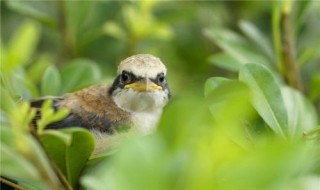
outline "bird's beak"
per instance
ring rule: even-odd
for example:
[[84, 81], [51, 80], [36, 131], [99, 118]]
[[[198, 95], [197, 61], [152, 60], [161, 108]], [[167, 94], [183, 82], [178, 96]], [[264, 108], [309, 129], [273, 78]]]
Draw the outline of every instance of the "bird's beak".
[[162, 87], [148, 80], [141, 80], [143, 81], [139, 81], [129, 84], [125, 85], [125, 87], [123, 88], [127, 89], [131, 88], [137, 90], [135, 91], [144, 92], [150, 92], [154, 90], [162, 90]]

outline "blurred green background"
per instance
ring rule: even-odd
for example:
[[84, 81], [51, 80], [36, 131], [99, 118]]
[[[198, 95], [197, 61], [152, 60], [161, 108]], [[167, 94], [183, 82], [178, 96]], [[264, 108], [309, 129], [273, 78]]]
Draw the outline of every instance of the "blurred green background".
[[[1, 2], [1, 108], [0, 112], [1, 130], [1, 175], [17, 180], [24, 188], [53, 189], [61, 185], [43, 150], [52, 155], [60, 155], [66, 151], [70, 157], [63, 159], [58, 156], [53, 158], [73, 188], [98, 189], [105, 187], [112, 189], [258, 189], [306, 189], [314, 190], [318, 188], [320, 179], [319, 149], [320, 131], [319, 125], [320, 103], [320, 3], [316, 1], [155, 1], [28, 1], [6, 0]], [[39, 136], [45, 146], [40, 146], [30, 135], [28, 126], [33, 114], [27, 104], [20, 104], [25, 100], [50, 95], [60, 95], [78, 90], [97, 83], [111, 83], [115, 77], [117, 65], [126, 57], [140, 53], [149, 53], [161, 58], [168, 68], [168, 80], [173, 96], [162, 117], [158, 132], [146, 137], [130, 138], [122, 144], [115, 155], [111, 153], [97, 158], [89, 158], [95, 144], [91, 133], [79, 129], [51, 132], [39, 130]], [[43, 127], [52, 120], [63, 117], [61, 113], [55, 113], [46, 106], [42, 111], [49, 114], [42, 119]], [[85, 145], [76, 143], [71, 140], [81, 137]], [[64, 148], [57, 148], [56, 142]]]
[[[229, 63], [217, 64], [208, 58], [224, 49], [224, 45], [207, 37], [204, 31], [209, 28], [213, 30], [226, 29], [240, 35], [244, 32], [239, 27], [239, 21], [249, 21], [264, 33], [267, 41], [272, 42], [271, 15], [272, 2], [246, 1], [126, 1], [9, 1], [1, 1], [1, 43], [4, 48], [11, 46], [16, 36], [22, 33], [23, 27], [28, 24], [35, 28], [23, 34], [26, 41], [21, 41], [16, 50], [20, 51], [29, 50], [23, 61], [28, 68], [37, 67], [41, 72], [50, 64], [54, 64], [60, 67], [67, 64], [72, 60], [78, 58], [84, 58], [92, 61], [99, 65], [102, 73], [102, 78], [110, 80], [114, 78], [117, 64], [127, 56], [139, 53], [150, 53], [160, 57], [169, 69], [169, 79], [173, 94], [177, 94], [186, 89], [203, 84], [208, 77], [217, 76], [235, 77], [236, 73], [232, 69], [226, 70], [222, 68], [228, 67]], [[320, 30], [319, 17], [319, 3], [312, 3], [296, 2], [294, 6], [295, 14], [299, 14], [301, 29], [297, 30], [296, 36], [297, 54], [319, 43], [318, 34]], [[319, 59], [312, 59], [312, 63], [302, 69], [304, 83], [308, 89], [313, 72], [320, 69]], [[319, 58], [319, 48], [308, 51]], [[43, 62], [37, 66], [33, 65], [38, 62]], [[221, 38], [230, 38], [227, 35]], [[33, 42], [27, 42], [32, 38]], [[274, 59], [272, 64], [276, 64]]]

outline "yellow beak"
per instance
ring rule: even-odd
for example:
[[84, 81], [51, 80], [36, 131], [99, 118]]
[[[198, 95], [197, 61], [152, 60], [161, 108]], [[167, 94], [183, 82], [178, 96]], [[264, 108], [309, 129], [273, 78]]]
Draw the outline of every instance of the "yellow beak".
[[141, 82], [137, 82], [129, 84], [128, 84], [123, 88], [127, 89], [131, 88], [136, 90], [140, 92], [149, 92], [155, 90], [162, 90], [162, 87], [152, 82], [151, 83]]

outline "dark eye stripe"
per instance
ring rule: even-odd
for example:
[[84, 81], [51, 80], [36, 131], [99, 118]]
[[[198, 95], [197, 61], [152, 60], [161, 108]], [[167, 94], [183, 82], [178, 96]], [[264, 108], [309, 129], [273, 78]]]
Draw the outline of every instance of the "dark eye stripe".
[[[130, 84], [140, 80], [144, 78], [142, 77], [138, 77], [136, 76], [132, 73], [127, 71], [123, 71], [120, 75], [119, 74], [113, 83], [109, 90], [109, 94], [113, 94], [111, 93], [118, 88], [119, 88], [123, 89], [126, 84]], [[166, 88], [169, 92], [169, 97], [170, 95], [170, 91], [168, 87], [168, 86], [166, 79], [166, 75], [165, 77], [164, 73], [160, 73], [154, 78], [150, 78], [151, 81], [160, 86], [163, 87], [164, 91]], [[125, 81], [127, 80], [122, 80], [125, 78], [122, 78], [125, 73], [126, 76], [127, 74], [130, 79], [131, 80]], [[159, 79], [163, 77], [163, 79]]]

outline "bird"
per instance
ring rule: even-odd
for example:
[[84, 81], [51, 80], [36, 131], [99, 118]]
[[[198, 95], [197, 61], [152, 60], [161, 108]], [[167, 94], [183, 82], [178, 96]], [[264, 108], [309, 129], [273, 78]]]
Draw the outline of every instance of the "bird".
[[93, 133], [98, 143], [96, 150], [98, 153], [105, 149], [104, 146], [114, 140], [113, 136], [126, 132], [143, 135], [152, 133], [155, 130], [161, 116], [163, 109], [170, 99], [171, 95], [166, 76], [167, 72], [166, 67], [159, 58], [149, 54], [139, 54], [128, 57], [119, 63], [116, 77], [111, 85], [105, 84], [98, 84], [78, 91], [65, 94], [57, 97], [51, 96], [35, 99], [30, 101], [30, 105], [38, 110], [33, 124], [36, 125], [36, 121], [41, 117], [41, 105], [48, 99], [52, 100], [52, 108], [56, 111], [63, 108], [69, 109], [69, 114], [62, 120], [50, 124], [44, 129], [58, 129], [76, 126], [87, 129]]

